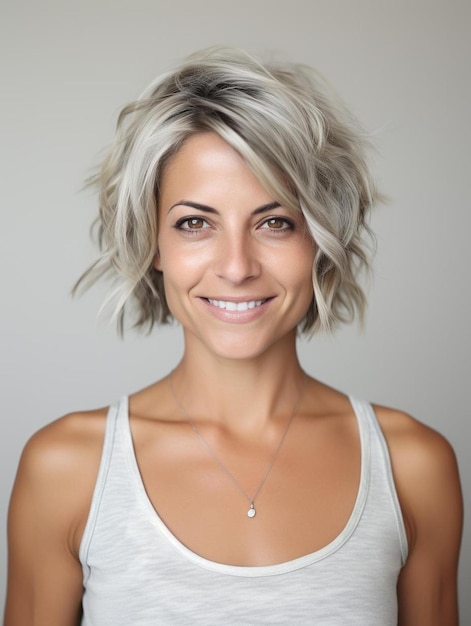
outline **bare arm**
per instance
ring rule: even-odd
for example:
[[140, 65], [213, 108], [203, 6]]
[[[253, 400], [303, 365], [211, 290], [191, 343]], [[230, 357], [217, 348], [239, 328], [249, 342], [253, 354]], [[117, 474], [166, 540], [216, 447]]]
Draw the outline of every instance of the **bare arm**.
[[463, 514], [461, 490], [456, 459], [451, 446], [441, 435], [405, 415], [396, 413], [396, 420], [389, 414], [382, 422], [390, 448], [394, 474], [409, 539], [409, 556], [398, 581], [399, 626], [458, 626], [457, 588], [457, 573]]
[[7, 597], [4, 626], [76, 626], [80, 623], [82, 588], [82, 572], [78, 557], [79, 544], [88, 512], [99, 463], [104, 420], [77, 414], [57, 421], [36, 434], [27, 444], [21, 459], [11, 499], [8, 523], [8, 537], [9, 547]]

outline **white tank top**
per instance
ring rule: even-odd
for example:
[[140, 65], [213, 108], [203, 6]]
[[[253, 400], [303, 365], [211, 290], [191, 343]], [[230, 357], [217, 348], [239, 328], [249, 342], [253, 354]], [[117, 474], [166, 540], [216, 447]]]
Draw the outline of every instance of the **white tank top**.
[[371, 404], [350, 398], [358, 422], [361, 444], [361, 478], [354, 509], [344, 529], [331, 543], [313, 553], [276, 565], [247, 567], [226, 565], [205, 559], [185, 547], [162, 522], [147, 496], [136, 461], [129, 423], [127, 398], [123, 398], [108, 414], [103, 454], [90, 512], [80, 549], [84, 586], [82, 626], [250, 625], [392, 626], [397, 624], [396, 582], [407, 555], [407, 540], [392, 476], [388, 451]]

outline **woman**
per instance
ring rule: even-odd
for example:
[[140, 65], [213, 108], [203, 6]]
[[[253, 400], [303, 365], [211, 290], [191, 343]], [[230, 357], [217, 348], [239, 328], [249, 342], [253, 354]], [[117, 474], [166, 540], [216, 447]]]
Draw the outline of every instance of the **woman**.
[[185, 348], [181, 362], [169, 376], [107, 409], [67, 415], [38, 432], [25, 447], [12, 497], [9, 524], [10, 558], [6, 626], [198, 624], [452, 625], [457, 623], [456, 574], [462, 515], [459, 482], [453, 450], [440, 435], [405, 414], [350, 398], [303, 373], [296, 354], [296, 333], [329, 330], [364, 310], [364, 297], [357, 276], [368, 264], [364, 239], [367, 215], [376, 197], [364, 157], [364, 143], [345, 110], [320, 90], [321, 80], [305, 67], [266, 67], [239, 50], [211, 49], [190, 57], [180, 68], [162, 77], [120, 115], [116, 138], [94, 182], [99, 188], [102, 256], [83, 278], [90, 283], [109, 271], [115, 276], [114, 309], [122, 330], [125, 310], [133, 305], [138, 327], [178, 319], [184, 332]]

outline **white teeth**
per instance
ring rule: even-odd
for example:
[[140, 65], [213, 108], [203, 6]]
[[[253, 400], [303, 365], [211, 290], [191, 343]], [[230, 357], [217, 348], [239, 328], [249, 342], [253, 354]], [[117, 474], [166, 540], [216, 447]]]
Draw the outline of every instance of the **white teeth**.
[[214, 306], [231, 311], [244, 311], [248, 309], [252, 309], [259, 306], [267, 300], [261, 300], [241, 302], [225, 301], [221, 301], [210, 299], [208, 297], [208, 301]]

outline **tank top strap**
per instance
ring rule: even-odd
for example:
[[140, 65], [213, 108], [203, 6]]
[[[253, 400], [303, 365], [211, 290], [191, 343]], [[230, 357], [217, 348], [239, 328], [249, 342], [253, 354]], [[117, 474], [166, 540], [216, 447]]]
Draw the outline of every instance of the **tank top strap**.
[[[84, 564], [88, 562], [88, 555], [91, 541], [96, 523], [105, 486], [116, 441], [118, 420], [122, 422], [126, 417], [127, 398], [125, 397], [109, 407], [106, 419], [105, 431], [101, 458], [97, 478], [95, 485], [88, 517], [81, 542], [80, 546], [79, 555], [80, 561]], [[86, 565], [85, 565], [84, 576], [84, 584], [90, 573]]]
[[369, 470], [375, 481], [380, 487], [388, 492], [396, 525], [402, 561], [404, 566], [408, 553], [408, 542], [402, 513], [394, 480], [388, 445], [373, 407], [369, 402], [350, 396], [350, 401], [357, 417], [360, 431], [360, 438], [362, 428], [368, 431], [369, 463]]

